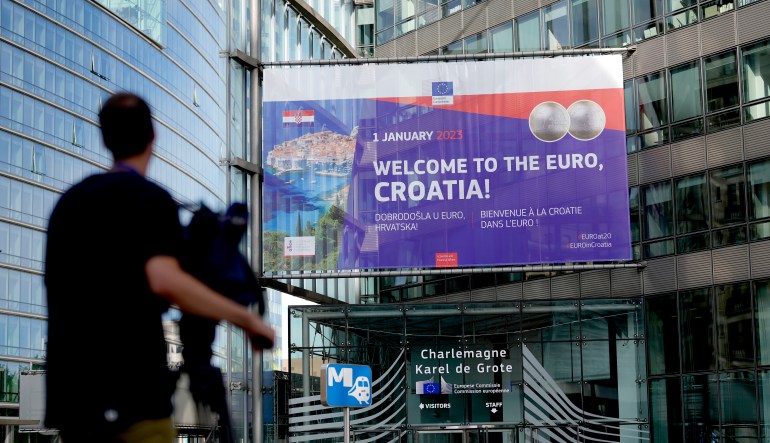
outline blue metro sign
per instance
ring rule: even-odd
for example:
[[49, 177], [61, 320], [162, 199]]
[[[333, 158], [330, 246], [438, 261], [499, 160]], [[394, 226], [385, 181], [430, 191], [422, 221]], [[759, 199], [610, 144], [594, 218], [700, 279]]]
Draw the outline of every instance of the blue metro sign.
[[328, 406], [351, 407], [365, 407], [371, 405], [371, 396], [372, 374], [370, 366], [346, 364], [323, 364], [321, 368], [321, 390], [320, 395], [322, 404]]

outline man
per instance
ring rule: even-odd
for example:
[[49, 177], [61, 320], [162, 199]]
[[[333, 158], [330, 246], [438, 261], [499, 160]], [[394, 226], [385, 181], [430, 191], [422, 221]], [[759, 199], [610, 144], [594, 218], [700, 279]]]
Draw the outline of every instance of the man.
[[253, 346], [272, 346], [275, 331], [241, 305], [212, 290], [183, 270], [177, 258], [182, 236], [177, 206], [167, 192], [145, 178], [152, 151], [154, 135], [149, 106], [140, 98], [128, 93], [119, 93], [108, 99], [99, 115], [104, 143], [113, 154], [114, 164], [110, 171], [88, 177], [74, 186], [61, 197], [50, 217], [46, 253], [45, 276], [49, 314], [48, 333], [46, 426], [59, 429], [64, 443], [109, 442], [136, 443], [170, 443], [176, 435], [171, 418], [174, 383], [167, 365], [167, 354], [161, 316], [172, 304], [186, 312], [219, 321], [224, 320], [243, 328], [246, 334], [254, 338]]

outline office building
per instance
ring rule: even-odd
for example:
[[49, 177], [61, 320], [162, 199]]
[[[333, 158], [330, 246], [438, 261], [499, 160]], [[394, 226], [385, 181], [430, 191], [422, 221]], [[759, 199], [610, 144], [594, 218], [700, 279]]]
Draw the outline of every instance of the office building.
[[[2, 0], [0, 9], [0, 399], [2, 435], [14, 441], [49, 441], [52, 437], [33, 432], [21, 433], [18, 419], [20, 373], [45, 369], [47, 332], [43, 264], [46, 227], [50, 211], [62, 192], [85, 176], [106, 170], [111, 162], [110, 153], [102, 146], [97, 117], [102, 103], [114, 92], [128, 90], [147, 98], [155, 117], [156, 145], [148, 176], [167, 188], [180, 203], [204, 203], [217, 211], [236, 201], [251, 201], [253, 162], [249, 141], [250, 85], [253, 72], [248, 60], [279, 60], [355, 57], [355, 13], [352, 1], [261, 1], [261, 11], [246, 1], [218, 2], [174, 0], [102, 0], [94, 1]], [[251, 349], [239, 329], [220, 326], [215, 344], [215, 363], [225, 372], [237, 441], [251, 433], [251, 393], [243, 388], [251, 377]], [[83, 366], [83, 378], [72, 383], [88, 383], [88, 371], [105, 370], [89, 353], [89, 337], [73, 344], [73, 363]], [[179, 363], [179, 343], [174, 322], [179, 312], [170, 312], [165, 319], [171, 363]], [[268, 296], [268, 320], [280, 330], [280, 299]], [[265, 369], [280, 368], [281, 350], [262, 355]], [[262, 31], [260, 50], [252, 47], [252, 27], [259, 25]], [[195, 426], [180, 429], [180, 439], [195, 438]], [[83, 278], [88, 278], [88, 263], [83, 263]], [[21, 431], [36, 431], [39, 426], [31, 425]]]
[[[291, 373], [306, 374], [316, 362], [366, 363], [374, 368], [373, 407], [351, 415], [356, 438], [440, 442], [483, 441], [770, 442], [770, 230], [770, 27], [770, 1], [515, 0], [465, 1], [384, 0], [375, 2], [375, 56], [400, 57], [564, 50], [575, 48], [630, 48], [623, 58], [631, 232], [635, 267], [579, 270], [568, 263], [554, 269], [456, 275], [394, 276], [361, 279], [360, 306], [295, 307], [289, 322], [295, 351], [304, 357], [293, 364]], [[340, 437], [339, 426], [319, 426], [307, 412], [295, 408], [292, 431], [299, 441]], [[323, 424], [342, 419], [309, 398], [296, 399], [292, 407], [333, 414]], [[297, 391], [312, 396], [313, 376], [292, 383]]]

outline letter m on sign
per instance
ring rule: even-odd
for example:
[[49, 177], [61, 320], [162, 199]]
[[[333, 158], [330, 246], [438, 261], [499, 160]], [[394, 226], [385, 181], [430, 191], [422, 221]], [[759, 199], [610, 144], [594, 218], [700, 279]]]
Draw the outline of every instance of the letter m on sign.
[[352, 387], [353, 383], [353, 372], [352, 368], [343, 368], [329, 367], [327, 371], [327, 386], [330, 387], [334, 386], [337, 383], [342, 382], [343, 387]]

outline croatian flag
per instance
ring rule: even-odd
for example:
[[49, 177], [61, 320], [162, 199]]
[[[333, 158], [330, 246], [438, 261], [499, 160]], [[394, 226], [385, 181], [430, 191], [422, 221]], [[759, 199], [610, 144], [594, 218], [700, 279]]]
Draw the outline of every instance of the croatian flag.
[[314, 110], [291, 110], [289, 111], [283, 111], [282, 114], [283, 127], [314, 127]]

